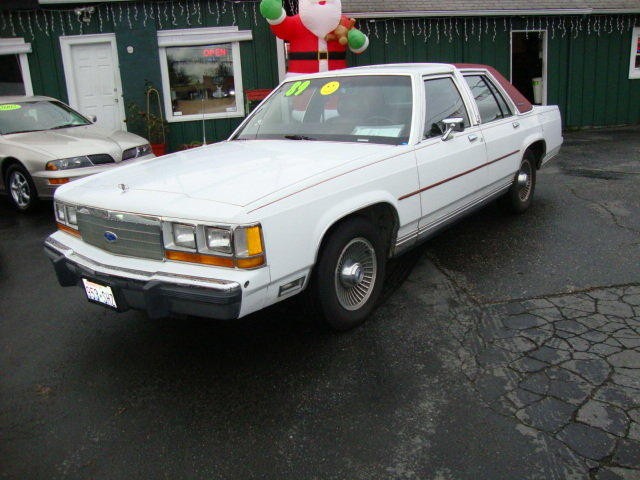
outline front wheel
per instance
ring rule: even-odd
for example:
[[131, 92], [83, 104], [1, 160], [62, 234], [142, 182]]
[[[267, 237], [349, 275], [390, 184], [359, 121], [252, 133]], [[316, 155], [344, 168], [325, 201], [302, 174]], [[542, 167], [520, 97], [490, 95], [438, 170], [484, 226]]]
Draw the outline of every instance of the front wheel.
[[512, 185], [505, 197], [509, 207], [514, 213], [521, 213], [528, 209], [531, 205], [535, 188], [536, 178], [536, 170], [535, 166], [536, 160], [535, 156], [531, 150], [527, 150], [524, 154], [519, 170], [516, 174]]
[[5, 179], [5, 183], [9, 196], [10, 201], [16, 209], [22, 212], [26, 212], [34, 210], [38, 204], [38, 196], [35, 186], [31, 177], [25, 168], [21, 165], [17, 164], [13, 164], [8, 168]]
[[311, 293], [314, 305], [325, 324], [333, 329], [341, 331], [349, 330], [362, 323], [373, 310], [381, 291], [386, 263], [385, 242], [379, 231], [366, 218], [356, 217], [345, 221], [331, 232], [320, 253], [312, 280]]

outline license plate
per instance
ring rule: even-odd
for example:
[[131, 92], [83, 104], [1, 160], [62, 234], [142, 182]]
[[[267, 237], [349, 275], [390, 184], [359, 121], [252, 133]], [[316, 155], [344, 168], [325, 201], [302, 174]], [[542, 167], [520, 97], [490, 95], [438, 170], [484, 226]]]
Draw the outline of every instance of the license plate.
[[116, 309], [118, 308], [111, 287], [98, 284], [83, 278], [83, 282], [87, 297], [91, 301]]

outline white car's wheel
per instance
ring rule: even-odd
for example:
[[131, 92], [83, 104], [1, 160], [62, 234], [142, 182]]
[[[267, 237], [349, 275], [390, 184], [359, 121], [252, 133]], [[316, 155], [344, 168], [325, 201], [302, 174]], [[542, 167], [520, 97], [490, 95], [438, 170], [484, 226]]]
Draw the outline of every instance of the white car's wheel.
[[343, 331], [353, 328], [363, 322], [373, 310], [380, 294], [383, 282], [386, 260], [384, 252], [384, 240], [379, 231], [366, 219], [358, 217], [346, 220], [331, 233], [320, 252], [311, 287], [315, 305], [324, 322], [333, 329]]
[[536, 159], [534, 154], [531, 150], [527, 150], [524, 154], [520, 167], [515, 176], [512, 186], [506, 195], [506, 199], [511, 210], [516, 213], [522, 213], [530, 207], [532, 201], [535, 188], [536, 178], [536, 166], [535, 168]]
[[5, 179], [5, 183], [9, 198], [14, 207], [20, 211], [25, 212], [34, 210], [39, 203], [37, 192], [35, 186], [31, 177], [24, 167], [18, 164], [12, 164], [7, 170]]

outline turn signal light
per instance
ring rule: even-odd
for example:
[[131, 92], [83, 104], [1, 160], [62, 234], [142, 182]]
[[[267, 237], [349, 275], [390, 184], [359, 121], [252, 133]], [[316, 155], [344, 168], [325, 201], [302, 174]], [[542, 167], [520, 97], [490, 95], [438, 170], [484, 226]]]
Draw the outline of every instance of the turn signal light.
[[56, 221], [57, 228], [60, 230], [75, 236], [77, 237], [81, 237], [81, 235], [79, 231], [75, 229], [61, 223], [57, 222]]
[[60, 185], [68, 183], [71, 180], [68, 178], [51, 178], [47, 180], [50, 185]]
[[263, 255], [251, 258], [240, 258], [236, 259], [236, 264], [238, 268], [248, 269], [255, 268], [261, 266], [265, 263], [265, 259]]
[[166, 258], [170, 260], [194, 263], [198, 263], [208, 265], [226, 267], [234, 267], [233, 258], [227, 257], [223, 257], [178, 251], [168, 250], [165, 253]]

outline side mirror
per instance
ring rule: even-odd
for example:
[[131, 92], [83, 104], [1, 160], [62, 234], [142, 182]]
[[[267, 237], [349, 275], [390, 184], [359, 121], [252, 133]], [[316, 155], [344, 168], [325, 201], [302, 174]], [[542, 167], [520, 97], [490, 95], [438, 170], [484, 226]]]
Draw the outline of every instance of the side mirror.
[[464, 119], [461, 117], [454, 117], [450, 118], [447, 118], [442, 121], [445, 127], [445, 131], [441, 138], [443, 141], [447, 141], [451, 139], [454, 131], [460, 132], [464, 131]]
[[93, 115], [94, 116], [89, 117], [89, 119], [92, 123], [96, 123], [97, 121], [97, 116]]

